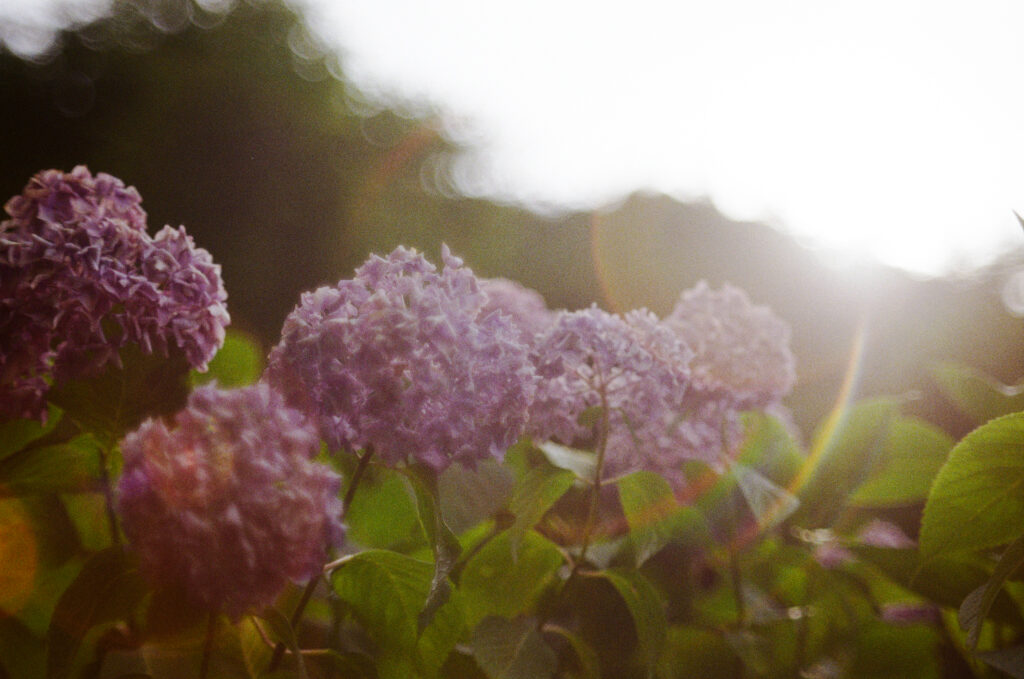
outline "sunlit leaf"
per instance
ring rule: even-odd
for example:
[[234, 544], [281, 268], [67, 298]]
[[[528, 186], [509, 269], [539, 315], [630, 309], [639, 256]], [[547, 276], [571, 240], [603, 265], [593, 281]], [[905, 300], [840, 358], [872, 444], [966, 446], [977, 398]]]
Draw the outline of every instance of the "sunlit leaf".
[[424, 544], [424, 539], [415, 502], [411, 496], [405, 480], [398, 472], [378, 465], [370, 465], [360, 484], [346, 515], [347, 537], [350, 542], [369, 548], [398, 548]]
[[955, 446], [936, 478], [924, 509], [920, 534], [921, 555], [926, 559], [941, 554], [984, 549], [1006, 544], [1024, 535], [1024, 413], [1016, 413], [993, 420], [970, 433]]
[[206, 372], [192, 371], [191, 376], [192, 384], [197, 385], [215, 381], [221, 388], [233, 388], [253, 384], [261, 377], [264, 365], [264, 352], [255, 339], [244, 332], [229, 328], [226, 332], [224, 344], [210, 361]]
[[681, 509], [667, 481], [659, 475], [648, 471], [638, 471], [623, 477], [616, 482], [619, 493], [620, 503], [630, 529], [629, 539], [632, 545], [635, 565], [638, 567], [668, 544], [676, 534], [679, 523]]
[[514, 484], [511, 497], [507, 506], [509, 511], [514, 517], [513, 522], [509, 529], [511, 551], [514, 559], [517, 555], [520, 543], [525, 535], [537, 525], [544, 515], [569, 489], [575, 481], [575, 476], [572, 472], [546, 464], [542, 464], [529, 467], [519, 475]]
[[756, 470], [739, 464], [733, 464], [732, 470], [744, 499], [762, 530], [768, 530], [782, 522], [795, 512], [800, 503], [796, 496], [781, 488]]
[[1008, 386], [970, 366], [947, 362], [938, 365], [932, 369], [932, 377], [945, 395], [965, 414], [978, 424], [1000, 416], [1024, 410], [1024, 386]]
[[928, 494], [934, 479], [954, 444], [953, 439], [936, 427], [918, 419], [901, 417], [891, 423], [885, 454], [881, 458], [877, 467], [865, 482], [858, 487], [849, 499], [849, 503], [861, 506], [887, 506], [923, 500]]
[[470, 642], [474, 658], [490, 679], [544, 679], [552, 676], [557, 666], [557, 657], [553, 650], [545, 643], [537, 628], [537, 621], [532, 618], [517, 618], [512, 620], [494, 616], [483, 619], [475, 628]]
[[547, 441], [536, 444], [536, 447], [541, 450], [550, 462], [557, 467], [571, 471], [580, 479], [589, 483], [593, 482], [596, 470], [596, 458], [593, 453], [568, 447], [551, 441]]

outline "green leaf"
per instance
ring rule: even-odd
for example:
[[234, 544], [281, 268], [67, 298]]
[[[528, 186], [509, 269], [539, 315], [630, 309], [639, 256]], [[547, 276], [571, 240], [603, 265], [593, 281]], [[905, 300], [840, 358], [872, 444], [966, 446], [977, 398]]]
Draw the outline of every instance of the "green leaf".
[[936, 478], [924, 509], [920, 534], [921, 557], [931, 558], [939, 554], [986, 549], [1011, 542], [1024, 535], [1024, 412], [998, 418], [974, 430], [956, 445]]
[[511, 538], [510, 543], [513, 559], [517, 558], [519, 546], [525, 535], [537, 525], [544, 515], [569, 489], [576, 479], [573, 472], [555, 467], [548, 464], [538, 464], [527, 468], [517, 476], [508, 505], [508, 510], [515, 518], [509, 530]]
[[91, 435], [82, 435], [66, 443], [24, 450], [0, 461], [0, 494], [18, 496], [22, 495], [85, 491], [95, 489], [101, 476], [100, 462], [101, 454], [98, 442]]
[[544, 679], [553, 675], [557, 665], [557, 657], [553, 650], [545, 643], [537, 628], [537, 621], [532, 618], [517, 618], [512, 620], [494, 616], [483, 619], [474, 630], [470, 642], [474, 658], [490, 679]]
[[21, 450], [31, 443], [43, 437], [54, 429], [62, 417], [62, 412], [53, 405], [48, 405], [45, 425], [33, 419], [18, 419], [0, 423], [0, 460]]
[[671, 488], [666, 480], [658, 474], [647, 471], [638, 471], [621, 478], [616, 483], [619, 493], [620, 503], [630, 529], [629, 537], [633, 548], [634, 563], [638, 567], [668, 544], [672, 539], [676, 531], [676, 523], [672, 519], [678, 515], [680, 507]]
[[378, 646], [378, 669], [382, 679], [402, 679], [412, 675], [417, 644], [417, 620], [426, 600], [434, 570], [432, 564], [390, 551], [370, 550], [355, 555], [333, 572], [332, 579], [334, 590], [360, 621], [368, 635]]
[[1015, 679], [1024, 679], [1024, 645], [1017, 646], [980, 653], [975, 655], [991, 666], [1004, 672]]
[[510, 470], [493, 460], [489, 459], [477, 463], [474, 469], [469, 469], [460, 464], [451, 465], [438, 477], [438, 493], [441, 512], [445, 523], [453, 532], [460, 534], [491, 517], [506, 504], [511, 494], [514, 481]]
[[557, 572], [563, 561], [562, 554], [554, 544], [534, 532], [530, 532], [522, 540], [518, 556], [514, 561], [510, 558], [511, 536], [507, 533], [500, 534], [485, 546], [466, 564], [459, 581], [459, 600], [463, 609], [467, 625], [471, 627], [489, 614], [509, 618], [530, 611], [546, 589], [558, 582]]
[[277, 641], [283, 643], [291, 653], [296, 664], [299, 679], [308, 679], [305, 663], [297, 638], [290, 622], [281, 612], [274, 608], [268, 608], [258, 616], [267, 622], [271, 636]]
[[965, 414], [978, 424], [1000, 416], [1024, 410], [1024, 387], [1005, 385], [991, 377], [971, 367], [955, 363], [942, 363], [932, 369], [932, 376], [941, 391]]
[[128, 344], [121, 351], [122, 368], [110, 365], [99, 375], [87, 379], [71, 380], [49, 391], [49, 399], [64, 410], [65, 417], [77, 423], [82, 429], [97, 435], [105, 446], [110, 447], [140, 424], [145, 418], [175, 413], [184, 406], [189, 392], [189, 366], [183, 354], [175, 350], [167, 357], [156, 354], [144, 354], [136, 344]]
[[273, 656], [273, 651], [266, 643], [256, 626], [257, 624], [251, 616], [246, 616], [237, 624], [239, 647], [240, 653], [247, 672], [252, 679], [261, 679]]
[[424, 539], [415, 502], [410, 495], [408, 486], [403, 476], [395, 470], [379, 465], [371, 464], [360, 482], [359, 487], [345, 516], [345, 522], [348, 527], [348, 540], [363, 547], [399, 549], [424, 545]]
[[147, 589], [132, 560], [126, 557], [121, 548], [111, 548], [94, 554], [85, 564], [77, 577], [59, 599], [47, 632], [47, 679], [63, 679], [70, 676], [78, 651], [89, 631], [98, 625], [124, 619], [132, 615], [143, 599]]
[[758, 411], [750, 411], [741, 414], [744, 433], [744, 439], [737, 462], [756, 469], [777, 484], [788, 485], [804, 466], [806, 462], [806, 457], [788, 429], [778, 418]]
[[1010, 545], [1001, 557], [995, 568], [993, 574], [986, 584], [975, 590], [965, 598], [958, 611], [958, 620], [961, 627], [967, 634], [967, 644], [971, 649], [976, 648], [981, 627], [1004, 583], [1008, 577], [1024, 563], [1024, 536]]
[[587, 483], [593, 483], [596, 471], [596, 457], [593, 453], [568, 447], [551, 441], [545, 441], [535, 445], [545, 456], [552, 465], [573, 472], [578, 478]]
[[747, 504], [761, 529], [768, 530], [782, 522], [795, 512], [800, 503], [796, 496], [781, 488], [756, 470], [740, 464], [733, 464], [732, 472]]
[[433, 471], [421, 469], [407, 469], [403, 470], [416, 499], [420, 522], [430, 544], [434, 559], [434, 571], [426, 600], [418, 618], [417, 631], [421, 632], [431, 621], [436, 612], [447, 602], [451, 592], [450, 574], [456, 563], [461, 552], [461, 546], [457, 538], [445, 523], [440, 511], [437, 493], [437, 480]]
[[46, 649], [42, 639], [37, 637], [19, 620], [13, 617], [0, 616], [0, 676], [11, 677], [38, 677], [44, 675]]
[[843, 500], [870, 475], [884, 457], [891, 423], [898, 416], [899, 400], [891, 398], [877, 398], [862, 401], [828, 417], [816, 433], [808, 463], [812, 465], [809, 479], [798, 492], [803, 506], [800, 512], [800, 522], [807, 527], [831, 526], [844, 509]]
[[892, 421], [885, 454], [881, 458], [878, 466], [866, 481], [858, 487], [849, 499], [849, 503], [861, 506], [888, 506], [916, 502], [926, 498], [934, 479], [954, 444], [953, 439], [940, 429], [918, 419], [901, 417]]
[[554, 624], [549, 623], [544, 625], [542, 629], [544, 633], [556, 635], [568, 642], [576, 657], [581, 679], [600, 679], [600, 666], [596, 652], [584, 641], [577, 635], [565, 628]]
[[653, 676], [666, 641], [668, 625], [661, 599], [653, 585], [641, 573], [619, 569], [610, 569], [587, 575], [605, 579], [614, 587], [626, 605], [631, 615], [637, 636], [640, 653], [649, 676]]
[[194, 386], [214, 381], [222, 388], [232, 388], [250, 385], [259, 380], [264, 368], [263, 352], [255, 338], [241, 331], [228, 329], [225, 336], [224, 344], [210, 361], [206, 372], [192, 371], [190, 380]]

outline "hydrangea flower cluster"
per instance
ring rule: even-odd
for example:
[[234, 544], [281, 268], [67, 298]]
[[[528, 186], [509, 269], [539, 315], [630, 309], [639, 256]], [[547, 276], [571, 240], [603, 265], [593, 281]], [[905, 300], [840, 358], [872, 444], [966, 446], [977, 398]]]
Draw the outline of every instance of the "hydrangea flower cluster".
[[538, 334], [548, 328], [554, 320], [555, 313], [548, 308], [542, 296], [534, 290], [527, 288], [516, 282], [505, 278], [484, 278], [479, 280], [480, 286], [486, 296], [486, 301], [481, 311], [482, 315], [494, 312], [506, 314], [528, 342]]
[[487, 300], [475, 275], [444, 247], [444, 269], [440, 272], [418, 252], [400, 246], [385, 258], [374, 256], [358, 269], [354, 278], [304, 294], [299, 306], [286, 318], [281, 340], [268, 357], [267, 379], [281, 390], [291, 404], [311, 414], [318, 423], [321, 435], [333, 449], [357, 450], [370, 447], [388, 464], [416, 461], [438, 471], [457, 461], [471, 465], [486, 456], [500, 457], [523, 431], [536, 380], [527, 352], [511, 319], [500, 313], [481, 313]]
[[528, 432], [536, 439], [555, 439], [566, 444], [592, 441], [600, 432], [580, 422], [580, 416], [590, 408], [606, 408], [608, 427], [606, 434], [605, 472], [610, 475], [641, 468], [670, 473], [677, 468], [694, 436], [693, 425], [679, 417], [690, 377], [689, 366], [692, 353], [685, 343], [649, 311], [637, 310], [621, 316], [593, 307], [585, 310], [559, 313], [549, 328], [537, 339], [533, 353], [541, 380], [531, 414]]
[[149, 419], [123, 440], [124, 470], [120, 483], [118, 507], [125, 533], [138, 554], [145, 572], [156, 582], [177, 582], [199, 604], [237, 619], [246, 611], [271, 604], [289, 580], [300, 581], [311, 577], [323, 562], [328, 543], [338, 544], [342, 537], [338, 475], [312, 459], [320, 447], [313, 425], [266, 384], [261, 384], [229, 391], [206, 385], [196, 389], [170, 429], [162, 420]]
[[146, 216], [137, 190], [102, 172], [94, 177], [83, 165], [66, 174], [52, 169], [33, 176], [21, 195], [13, 197], [4, 207], [11, 219], [0, 223], [0, 380], [0, 417], [44, 417], [44, 396], [50, 384], [97, 372], [118, 359], [118, 350], [127, 343], [138, 343], [145, 352], [166, 354], [172, 346], [183, 352], [192, 367], [202, 370], [222, 343], [228, 319], [220, 270], [205, 250], [197, 248], [182, 228], [165, 227], [152, 239], [146, 232]]

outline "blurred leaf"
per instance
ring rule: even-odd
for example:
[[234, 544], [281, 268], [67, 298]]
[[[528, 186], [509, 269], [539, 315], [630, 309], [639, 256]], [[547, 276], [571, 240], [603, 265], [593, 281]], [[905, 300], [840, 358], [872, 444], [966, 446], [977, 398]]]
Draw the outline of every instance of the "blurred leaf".
[[799, 445], [787, 427], [776, 417], [758, 411], [742, 412], [742, 419], [745, 437], [736, 461], [749, 467], [754, 468], [777, 484], [788, 485], [804, 466], [806, 458]]
[[972, 649], [977, 646], [981, 626], [1008, 576], [1024, 564], [1024, 536], [1010, 545], [1000, 558], [991, 577], [986, 584], [973, 591], [965, 598], [958, 611], [958, 622], [967, 635], [967, 645]]
[[784, 521], [798, 509], [800, 503], [796, 496], [781, 488], [756, 470], [740, 464], [734, 464], [731, 468], [741, 492], [759, 527], [763, 530], [768, 530]]
[[91, 492], [87, 493], [63, 493], [60, 498], [67, 510], [68, 515], [76, 529], [81, 546], [87, 551], [94, 552], [107, 548], [113, 543], [106, 507], [106, 500], [102, 492]]
[[62, 416], [62, 412], [50, 403], [47, 410], [46, 423], [42, 424], [36, 420], [28, 419], [11, 420], [0, 424], [0, 460], [23, 449], [27, 445], [51, 432], [56, 427]]
[[766, 638], [748, 629], [727, 630], [724, 634], [724, 638], [734, 653], [742, 661], [743, 665], [753, 672], [755, 676], [764, 676], [769, 672], [772, 658], [772, 650], [769, 646]]
[[258, 381], [263, 371], [264, 366], [263, 351], [254, 338], [243, 332], [229, 328], [226, 332], [224, 344], [210, 361], [206, 372], [191, 371], [190, 378], [192, 385], [199, 385], [214, 381], [222, 388], [233, 388], [250, 385]]
[[971, 367], [955, 363], [941, 363], [932, 369], [932, 377], [942, 392], [965, 414], [979, 424], [1000, 416], [1024, 410], [1024, 387], [1005, 385], [991, 377]]
[[535, 445], [554, 466], [571, 471], [580, 479], [588, 483], [593, 483], [596, 470], [596, 457], [592, 452], [575, 449], [550, 441], [545, 441]]
[[371, 658], [364, 654], [353, 652], [340, 652], [329, 649], [326, 653], [310, 656], [308, 660], [310, 664], [314, 664], [325, 669], [326, 676], [339, 676], [345, 679], [377, 679], [377, 673]]
[[174, 413], [183, 408], [189, 392], [189, 366], [183, 354], [176, 351], [165, 357], [158, 354], [144, 354], [136, 344], [128, 344], [121, 351], [122, 369], [109, 364], [100, 375], [93, 377], [69, 381], [49, 391], [50, 400], [64, 410], [65, 416], [98, 437], [105, 446], [111, 447], [128, 432], [134, 430], [145, 418]]
[[862, 401], [829, 416], [816, 433], [807, 464], [813, 465], [808, 480], [798, 492], [804, 508], [800, 511], [801, 522], [810, 527], [831, 526], [843, 510], [843, 499], [866, 479], [884, 457], [891, 423], [897, 416], [900, 402], [893, 398], [876, 398]]
[[1024, 412], [998, 418], [971, 432], [954, 447], [935, 480], [924, 509], [920, 534], [921, 556], [926, 560], [937, 555], [995, 547], [1017, 539], [1024, 533]]
[[305, 661], [294, 630], [288, 618], [275, 608], [267, 608], [257, 616], [267, 622], [270, 634], [273, 640], [283, 643], [291, 653], [296, 666], [299, 679], [307, 679]]
[[507, 533], [500, 534], [469, 560], [460, 577], [458, 595], [465, 614], [466, 624], [471, 627], [488, 615], [512, 618], [531, 609], [546, 588], [556, 582], [557, 571], [564, 561], [561, 553], [553, 543], [533, 532], [528, 532], [521, 543], [518, 558], [513, 561], [510, 556], [511, 536]]
[[692, 679], [697, 676], [703, 679], [736, 679], [738, 667], [733, 648], [728, 644], [723, 635], [709, 630], [677, 625], [669, 629], [667, 638], [666, 649], [661, 660], [658, 676], [662, 679]]
[[134, 562], [126, 556], [120, 548], [113, 547], [95, 554], [86, 562], [81, 571], [58, 601], [47, 633], [47, 679], [62, 679], [69, 677], [78, 651], [89, 631], [97, 625], [124, 619], [133, 614], [147, 591]]
[[15, 678], [41, 677], [45, 675], [46, 648], [43, 640], [34, 635], [24, 623], [14, 617], [0, 616], [0, 676]]
[[678, 517], [680, 507], [668, 482], [658, 474], [641, 470], [623, 477], [617, 481], [620, 502], [630, 529], [629, 537], [633, 550], [635, 567], [637, 568], [671, 541], [676, 531], [676, 523], [673, 519]]
[[256, 623], [249, 615], [241, 620], [237, 626], [239, 637], [239, 649], [246, 668], [251, 679], [260, 679], [264, 674], [271, 660], [273, 653], [273, 649], [269, 647], [256, 627]]
[[612, 585], [619, 594], [630, 612], [636, 633], [641, 657], [649, 676], [653, 676], [666, 641], [668, 625], [661, 598], [651, 583], [641, 573], [618, 569], [610, 569], [588, 574], [588, 575], [605, 579]]
[[595, 651], [583, 640], [577, 635], [563, 627], [549, 623], [543, 626], [542, 631], [546, 633], [556, 635], [566, 640], [572, 649], [577, 660], [577, 664], [581, 672], [578, 676], [582, 679], [600, 679], [601, 675], [599, 661]]
[[91, 435], [82, 435], [66, 443], [24, 450], [3, 460], [0, 464], [0, 494], [21, 495], [84, 491], [95, 489], [101, 476], [100, 463], [101, 452], [97, 441]]
[[520, 543], [526, 534], [538, 524], [544, 515], [569, 489], [575, 481], [575, 475], [570, 471], [544, 463], [530, 466], [517, 475], [507, 507], [515, 518], [509, 530], [511, 551], [513, 559], [517, 558]]
[[1024, 645], [1017, 646], [980, 653], [975, 655], [991, 666], [1004, 672], [1015, 679], [1024, 679]]
[[542, 679], [553, 676], [558, 661], [556, 654], [544, 641], [537, 628], [537, 621], [532, 618], [517, 618], [513, 620], [492, 616], [484, 619], [474, 629], [470, 643], [474, 658], [490, 679]]
[[918, 419], [902, 417], [892, 421], [885, 454], [881, 459], [878, 467], [865, 482], [858, 487], [849, 499], [849, 503], [861, 506], [886, 506], [921, 501], [927, 496], [934, 479], [954, 444], [953, 439], [936, 427]]
[[936, 630], [923, 625], [895, 626], [879, 622], [861, 625], [856, 638], [857, 649], [849, 676], [854, 677], [868, 677], [882, 679], [938, 679], [943, 676], [938, 653], [939, 634]]

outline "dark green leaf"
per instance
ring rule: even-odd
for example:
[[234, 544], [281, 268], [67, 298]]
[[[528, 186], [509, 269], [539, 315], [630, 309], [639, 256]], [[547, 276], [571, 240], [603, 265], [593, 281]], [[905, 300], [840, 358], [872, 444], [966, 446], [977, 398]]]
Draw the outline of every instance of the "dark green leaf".
[[940, 429], [918, 419], [901, 417], [894, 420], [891, 425], [885, 454], [872, 474], [850, 497], [849, 503], [861, 506], [887, 506], [919, 501], [927, 496], [934, 479], [954, 444], [953, 440]]
[[296, 664], [299, 679], [307, 679], [305, 663], [295, 632], [289, 620], [281, 612], [274, 608], [268, 608], [259, 615], [268, 625], [271, 636], [276, 641], [283, 643], [291, 653]]
[[87, 633], [97, 625], [124, 619], [132, 615], [143, 599], [147, 589], [132, 560], [126, 557], [121, 549], [113, 547], [93, 555], [86, 563], [77, 577], [58, 600], [47, 634], [48, 653], [47, 658], [47, 679], [62, 679], [69, 677], [79, 649]]
[[667, 634], [668, 625], [661, 598], [651, 583], [641, 573], [619, 569], [610, 569], [589, 575], [607, 580], [617, 591], [626, 605], [631, 615], [635, 629], [641, 655], [649, 676], [653, 675], [664, 647]]
[[260, 377], [263, 371], [263, 351], [254, 338], [243, 332], [233, 329], [227, 329], [224, 344], [209, 363], [207, 372], [192, 371], [191, 382], [196, 385], [214, 381], [222, 388], [233, 388], [255, 383]]
[[6, 458], [0, 464], [0, 494], [21, 495], [84, 491], [96, 488], [101, 476], [100, 464], [101, 454], [98, 442], [92, 436], [84, 435], [62, 444], [27, 449]]
[[967, 642], [969, 647], [973, 649], [977, 644], [981, 626], [989, 612], [1006, 579], [1024, 563], [1024, 536], [1010, 545], [999, 560], [991, 577], [985, 585], [975, 590], [965, 598], [959, 609], [958, 618], [960, 626], [967, 634]]
[[576, 658], [576, 663], [580, 671], [580, 679], [600, 679], [600, 667], [598, 658], [594, 650], [576, 634], [563, 627], [550, 623], [544, 625], [542, 629], [544, 633], [556, 635], [568, 642]]
[[1024, 387], [1003, 385], [993, 378], [971, 367], [954, 363], [943, 363], [932, 369], [932, 376], [943, 393], [965, 414], [978, 424], [1000, 416], [1024, 410]]
[[23, 677], [27, 678], [44, 676], [46, 651], [44, 641], [37, 637], [17, 618], [0, 615], [0, 676], [15, 678]]
[[1024, 679], [1024, 645], [1017, 646], [980, 653], [975, 655], [991, 666], [1004, 672], [1015, 679]]
[[537, 628], [537, 621], [532, 618], [517, 618], [512, 620], [494, 616], [483, 619], [472, 632], [471, 645], [474, 658], [490, 679], [544, 679], [552, 676], [557, 666], [557, 657], [553, 650], [545, 643]]
[[49, 391], [50, 400], [64, 410], [64, 416], [100, 438], [105, 445], [111, 446], [148, 417], [175, 413], [184, 406], [189, 390], [189, 367], [183, 353], [175, 351], [168, 358], [157, 354], [144, 354], [136, 344], [128, 344], [121, 351], [122, 369], [110, 364], [101, 374], [91, 378], [69, 381]]
[[920, 535], [921, 557], [928, 559], [940, 554], [986, 549], [1011, 542], [1024, 534], [1024, 413], [1016, 413], [991, 421], [970, 433], [954, 447], [935, 480], [924, 510]]
[[62, 417], [62, 412], [53, 405], [48, 405], [45, 425], [30, 419], [19, 419], [0, 423], [0, 460], [21, 450], [34, 441], [41, 438], [53, 430]]

